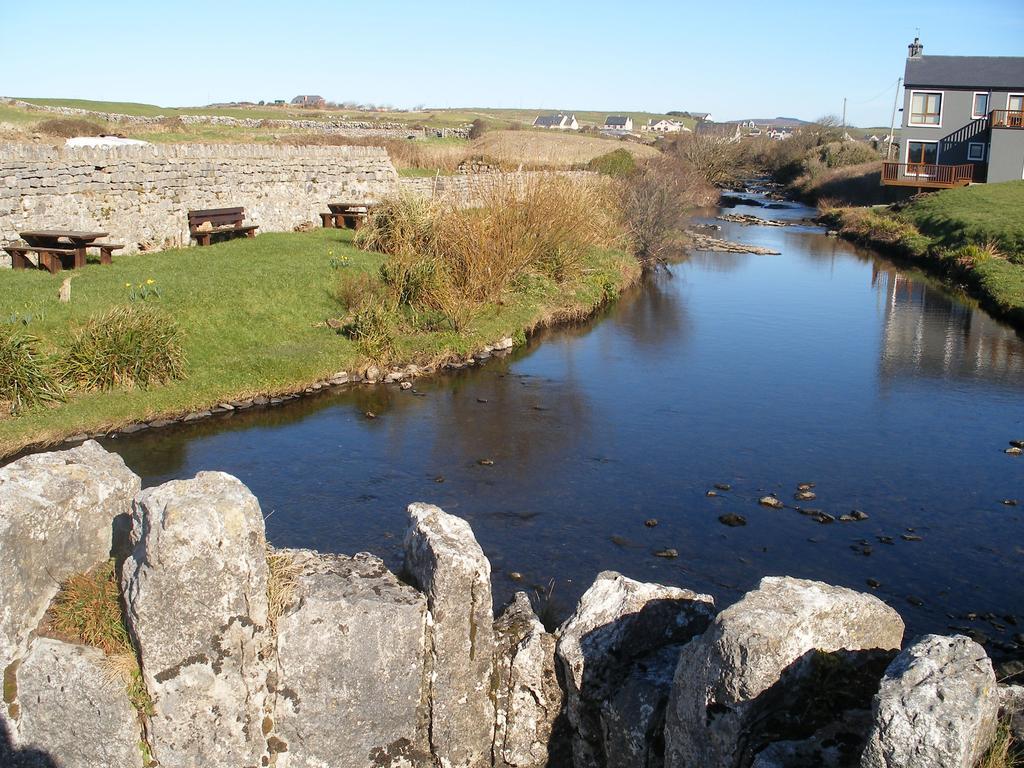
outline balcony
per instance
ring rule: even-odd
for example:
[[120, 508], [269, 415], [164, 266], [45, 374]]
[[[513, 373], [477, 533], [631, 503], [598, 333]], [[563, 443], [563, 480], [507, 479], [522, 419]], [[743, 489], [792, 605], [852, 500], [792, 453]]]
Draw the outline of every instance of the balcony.
[[1024, 110], [992, 110], [989, 115], [989, 120], [991, 128], [1009, 128], [1024, 129]]
[[889, 186], [907, 186], [922, 189], [946, 189], [968, 185], [973, 182], [974, 164], [949, 165], [883, 162], [882, 184]]

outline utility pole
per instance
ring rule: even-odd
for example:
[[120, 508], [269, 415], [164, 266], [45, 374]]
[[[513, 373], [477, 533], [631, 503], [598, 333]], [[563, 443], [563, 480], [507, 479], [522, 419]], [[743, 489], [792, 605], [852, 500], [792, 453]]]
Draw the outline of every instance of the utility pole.
[[846, 132], [846, 121], [847, 101], [847, 97], [844, 97], [843, 102], [842, 125], [843, 135], [845, 138]]
[[891, 160], [892, 149], [894, 142], [894, 134], [895, 118], [900, 91], [900, 88], [902, 84], [902, 77], [898, 78], [894, 99], [891, 119], [890, 130], [888, 137], [888, 145], [887, 149], [886, 160]]

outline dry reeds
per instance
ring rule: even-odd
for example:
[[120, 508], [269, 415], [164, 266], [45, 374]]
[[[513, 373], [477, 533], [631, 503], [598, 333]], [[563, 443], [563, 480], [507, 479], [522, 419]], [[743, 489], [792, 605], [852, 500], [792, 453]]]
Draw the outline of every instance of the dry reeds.
[[277, 621], [293, 603], [298, 584], [298, 577], [301, 571], [301, 567], [290, 554], [275, 550], [268, 544], [266, 548], [266, 556], [268, 567], [267, 595], [268, 599], [268, 624], [272, 632], [276, 635], [277, 627]]

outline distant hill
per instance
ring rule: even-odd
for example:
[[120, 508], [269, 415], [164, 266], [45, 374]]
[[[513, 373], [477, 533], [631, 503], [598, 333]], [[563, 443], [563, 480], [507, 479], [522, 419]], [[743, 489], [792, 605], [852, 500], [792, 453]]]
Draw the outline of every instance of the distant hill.
[[796, 127], [810, 124], [812, 122], [796, 118], [779, 116], [774, 118], [749, 118], [740, 120], [722, 121], [729, 124], [738, 124], [753, 121], [756, 125], [774, 128], [789, 127]]

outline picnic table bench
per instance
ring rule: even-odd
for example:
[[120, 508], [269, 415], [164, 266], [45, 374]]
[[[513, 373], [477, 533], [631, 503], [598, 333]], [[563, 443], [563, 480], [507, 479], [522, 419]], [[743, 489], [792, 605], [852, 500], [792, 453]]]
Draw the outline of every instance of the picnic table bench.
[[372, 202], [337, 202], [328, 204], [329, 212], [320, 214], [323, 228], [347, 228], [358, 229], [367, 219], [374, 206]]
[[254, 237], [258, 226], [244, 224], [244, 207], [197, 210], [189, 211], [187, 215], [191, 237], [196, 240], [199, 246], [206, 246], [217, 240], [242, 236], [247, 237]]
[[[12, 269], [22, 269], [33, 266], [46, 269], [52, 274], [60, 271], [64, 268], [80, 268], [86, 264], [87, 249], [92, 248], [100, 249], [100, 264], [111, 264], [113, 251], [125, 247], [118, 243], [96, 242], [109, 234], [105, 232], [90, 232], [71, 230], [40, 230], [18, 232], [25, 245], [16, 242], [3, 244], [3, 249], [12, 257]], [[33, 265], [27, 255], [35, 253], [37, 265]]]

